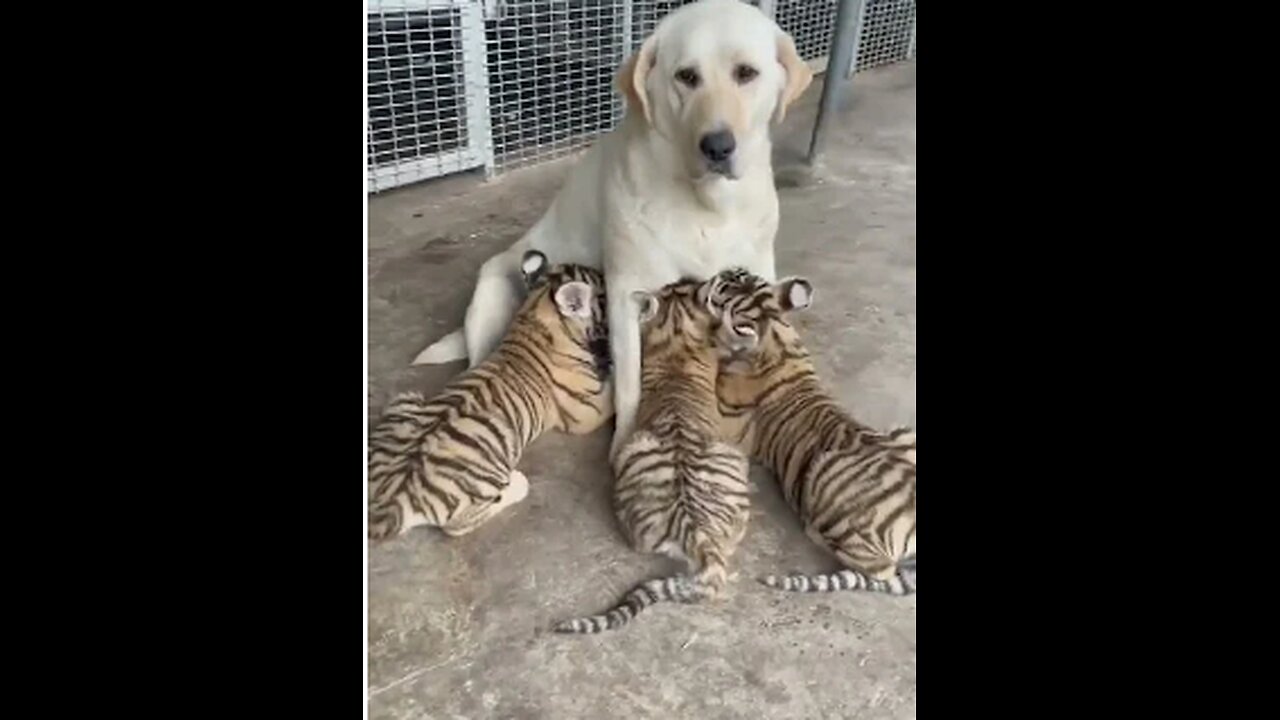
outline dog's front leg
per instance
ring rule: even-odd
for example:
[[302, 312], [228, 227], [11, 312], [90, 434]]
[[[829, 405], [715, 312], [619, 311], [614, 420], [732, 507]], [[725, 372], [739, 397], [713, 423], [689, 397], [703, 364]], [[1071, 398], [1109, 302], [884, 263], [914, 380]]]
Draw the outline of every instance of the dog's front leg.
[[623, 279], [609, 279], [607, 287], [607, 309], [610, 343], [614, 377], [614, 401], [616, 420], [610, 454], [611, 459], [615, 456], [634, 428], [640, 394], [641, 354], [639, 318], [639, 307], [631, 297], [634, 292], [641, 289], [637, 283], [627, 282]]
[[773, 210], [769, 213], [760, 226], [756, 235], [752, 238], [746, 265], [749, 271], [772, 284], [777, 280], [775, 252], [775, 242], [778, 226], [778, 219], [775, 196], [773, 203]]
[[750, 261], [747, 265], [747, 270], [770, 283], [776, 282], [776, 271], [775, 260], [772, 243], [768, 243], [766, 247], [761, 248], [754, 252]]

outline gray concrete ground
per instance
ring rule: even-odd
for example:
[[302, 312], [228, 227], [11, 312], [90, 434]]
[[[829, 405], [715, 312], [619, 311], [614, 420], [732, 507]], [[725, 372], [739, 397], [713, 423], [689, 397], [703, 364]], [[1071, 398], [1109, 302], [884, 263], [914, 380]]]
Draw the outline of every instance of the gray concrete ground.
[[[369, 693], [371, 718], [914, 718], [916, 713], [916, 596], [904, 599], [850, 592], [826, 595], [783, 594], [758, 585], [753, 578], [773, 571], [833, 569], [836, 563], [808, 541], [767, 472], [756, 467], [751, 527], [733, 563], [739, 575], [719, 601], [707, 606], [657, 605], [620, 631], [593, 636], [558, 636], [545, 631], [554, 620], [604, 610], [639, 580], [673, 570], [668, 561], [636, 555], [625, 545], [610, 510], [607, 429], [585, 438], [546, 436], [531, 447], [521, 466], [532, 482], [528, 498], [468, 537], [452, 540], [424, 528], [369, 550]], [[779, 274], [804, 274], [815, 283], [817, 304], [799, 321], [805, 338], [831, 388], [859, 418], [876, 425], [915, 424], [915, 65], [904, 63], [858, 75], [851, 110], [835, 120], [826, 159], [811, 173], [797, 163], [807, 145], [822, 81], [817, 81], [774, 138], [782, 221], [777, 244]], [[481, 183], [470, 177], [447, 179], [372, 197], [369, 206], [369, 411], [375, 418], [391, 394], [412, 388], [432, 393], [462, 366], [408, 367], [416, 352], [460, 322], [480, 263], [518, 237], [545, 209], [573, 159]]]

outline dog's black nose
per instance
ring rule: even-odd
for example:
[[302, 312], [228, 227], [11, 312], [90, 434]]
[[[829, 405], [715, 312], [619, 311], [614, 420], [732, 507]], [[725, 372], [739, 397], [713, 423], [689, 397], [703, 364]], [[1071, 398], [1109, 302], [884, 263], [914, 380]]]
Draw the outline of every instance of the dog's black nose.
[[731, 156], [736, 147], [735, 138], [730, 130], [721, 130], [704, 135], [701, 139], [699, 147], [703, 155], [712, 162], [722, 162]]

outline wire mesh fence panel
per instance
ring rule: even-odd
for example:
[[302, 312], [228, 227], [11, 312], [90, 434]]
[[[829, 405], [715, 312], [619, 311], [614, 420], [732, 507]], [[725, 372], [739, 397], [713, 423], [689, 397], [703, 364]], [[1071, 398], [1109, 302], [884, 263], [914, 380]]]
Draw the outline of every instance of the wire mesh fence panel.
[[[668, 13], [694, 0], [368, 0], [368, 173], [372, 192], [446, 174], [483, 168], [489, 176], [579, 151], [619, 123], [625, 104], [615, 85], [617, 69]], [[857, 70], [904, 59], [914, 48], [914, 0], [866, 0]], [[743, 0], [760, 8], [794, 38], [800, 55], [819, 71], [825, 65], [839, 0]]]
[[799, 54], [805, 61], [825, 60], [828, 53], [839, 0], [778, 0], [775, 4], [775, 21], [781, 29], [792, 36]]
[[485, 24], [486, 57], [488, 62], [495, 165], [497, 172], [552, 159], [583, 147], [614, 126], [622, 114], [622, 98], [614, 91], [614, 76], [625, 55], [624, 19], [631, 3], [620, 0], [519, 0], [500, 3], [495, 14]]
[[645, 38], [652, 33], [661, 19], [674, 10], [697, 0], [640, 0], [633, 3], [632, 19], [632, 32], [628, 49], [628, 53], [636, 51]]
[[372, 191], [486, 165], [489, 147], [484, 65], [475, 42], [482, 18], [478, 7], [463, 0], [370, 0], [367, 22], [368, 48], [367, 70], [368, 134], [367, 170]]
[[863, 23], [858, 43], [855, 72], [901, 61], [907, 59], [914, 50], [915, 0], [867, 0], [863, 17]]

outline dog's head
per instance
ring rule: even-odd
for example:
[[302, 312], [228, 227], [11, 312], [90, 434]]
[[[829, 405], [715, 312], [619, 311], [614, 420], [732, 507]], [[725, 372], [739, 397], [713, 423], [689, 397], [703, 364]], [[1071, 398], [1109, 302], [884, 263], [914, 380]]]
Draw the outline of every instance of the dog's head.
[[639, 109], [658, 134], [675, 146], [692, 180], [720, 178], [736, 179], [743, 174], [745, 159], [757, 157], [768, 142], [768, 126], [771, 119], [782, 120], [788, 107], [811, 84], [812, 72], [797, 53], [793, 40], [755, 7], [736, 0], [704, 0], [683, 7], [666, 16], [636, 54], [623, 65], [618, 82], [631, 107]]

